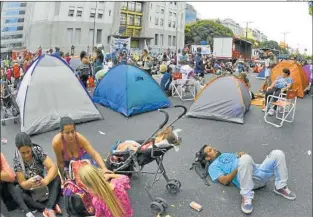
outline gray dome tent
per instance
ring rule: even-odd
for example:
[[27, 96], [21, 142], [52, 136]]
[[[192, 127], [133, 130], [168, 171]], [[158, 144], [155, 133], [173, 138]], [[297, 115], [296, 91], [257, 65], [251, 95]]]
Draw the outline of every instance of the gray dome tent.
[[240, 80], [233, 76], [222, 76], [214, 79], [209, 82], [198, 95], [189, 110], [187, 114], [188, 117], [193, 117], [197, 118], [208, 119], [238, 123], [244, 124], [244, 117], [245, 113], [249, 110], [251, 103], [251, 99], [248, 87]]
[[103, 119], [102, 116], [91, 99], [86, 90], [81, 84], [67, 63], [56, 56], [46, 55], [42, 55], [36, 60], [27, 71], [22, 81], [17, 94], [16, 101], [19, 107], [21, 115], [21, 131], [30, 134], [37, 134], [53, 130], [59, 127], [60, 118], [64, 116], [69, 116], [77, 123], [81, 123], [89, 121]]

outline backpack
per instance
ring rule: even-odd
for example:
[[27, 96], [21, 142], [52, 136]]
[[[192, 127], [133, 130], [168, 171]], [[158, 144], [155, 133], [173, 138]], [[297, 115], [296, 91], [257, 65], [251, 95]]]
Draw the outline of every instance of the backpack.
[[210, 186], [210, 183], [208, 179], [207, 180], [208, 174], [208, 168], [210, 164], [210, 162], [209, 161], [205, 159], [205, 155], [204, 150], [206, 146], [205, 144], [195, 155], [195, 159], [190, 168], [190, 170], [195, 169], [195, 171], [198, 175], [203, 181], [206, 184], [204, 185]]

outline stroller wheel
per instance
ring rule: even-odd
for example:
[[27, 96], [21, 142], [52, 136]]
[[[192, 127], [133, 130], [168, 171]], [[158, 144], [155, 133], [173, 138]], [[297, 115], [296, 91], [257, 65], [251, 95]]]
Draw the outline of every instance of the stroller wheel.
[[176, 180], [170, 180], [166, 185], [166, 187], [167, 191], [171, 194], [177, 194], [179, 192], [181, 185], [180, 181]]
[[168, 208], [168, 204], [167, 204], [166, 200], [160, 197], [156, 197], [155, 200], [155, 202], [160, 203], [163, 207], [164, 209]]
[[163, 208], [162, 204], [159, 203], [154, 201], [155, 202], [151, 202], [150, 206], [151, 212], [157, 215], [158, 214], [163, 214], [164, 212], [164, 206]]
[[6, 124], [4, 120], [2, 121], [1, 122], [2, 126], [5, 126]]
[[13, 122], [15, 123], [13, 124], [15, 124], [19, 123], [18, 122], [17, 118], [16, 120], [15, 118]]

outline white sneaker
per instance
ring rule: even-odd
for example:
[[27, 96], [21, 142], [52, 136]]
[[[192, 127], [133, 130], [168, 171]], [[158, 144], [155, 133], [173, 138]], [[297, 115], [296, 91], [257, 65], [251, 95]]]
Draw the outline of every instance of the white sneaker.
[[275, 111], [274, 109], [270, 109], [268, 113], [270, 116], [274, 115]]
[[32, 212], [28, 212], [27, 214], [26, 212], [26, 217], [35, 217], [33, 213]]

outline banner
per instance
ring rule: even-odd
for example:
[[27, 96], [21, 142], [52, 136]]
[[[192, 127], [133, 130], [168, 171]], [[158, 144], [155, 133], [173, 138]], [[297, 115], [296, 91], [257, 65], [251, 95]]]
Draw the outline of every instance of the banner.
[[111, 43], [110, 52], [112, 53], [117, 49], [119, 50], [123, 48], [123, 44], [127, 44], [126, 48], [127, 48], [129, 52], [130, 50], [130, 38], [118, 38], [112, 37], [111, 39]]
[[211, 54], [211, 50], [209, 45], [193, 45], [191, 46], [192, 52], [192, 53], [196, 53], [197, 52], [197, 48], [200, 47], [201, 47], [201, 54], [203, 55], [207, 55]]

